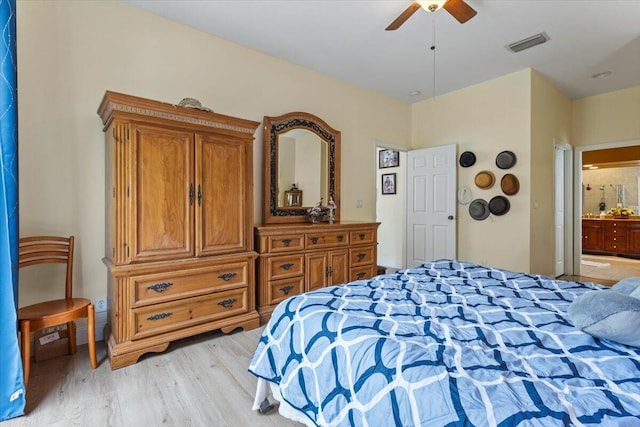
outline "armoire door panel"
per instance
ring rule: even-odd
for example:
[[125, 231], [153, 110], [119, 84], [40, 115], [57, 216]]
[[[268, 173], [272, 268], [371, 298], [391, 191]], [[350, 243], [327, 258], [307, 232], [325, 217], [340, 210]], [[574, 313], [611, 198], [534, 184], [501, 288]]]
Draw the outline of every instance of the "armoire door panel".
[[196, 134], [196, 168], [197, 186], [196, 231], [196, 255], [207, 255], [234, 252], [248, 250], [246, 219], [246, 181], [245, 176], [246, 152], [244, 143], [204, 134]]
[[152, 126], [133, 126], [133, 167], [135, 171], [132, 178], [133, 216], [136, 220], [132, 222], [131, 261], [145, 261], [171, 259], [194, 256], [192, 232], [193, 204], [190, 200], [190, 190], [193, 186], [193, 133]]

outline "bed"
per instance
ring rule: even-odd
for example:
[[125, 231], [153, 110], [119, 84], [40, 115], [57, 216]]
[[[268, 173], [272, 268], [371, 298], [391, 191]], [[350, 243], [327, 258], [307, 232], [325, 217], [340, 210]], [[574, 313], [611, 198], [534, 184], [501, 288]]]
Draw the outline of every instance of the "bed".
[[291, 297], [278, 306], [263, 331], [248, 371], [259, 377], [254, 410], [268, 397], [280, 401], [279, 411], [282, 415], [310, 426], [566, 426], [640, 426], [640, 349], [591, 336], [574, 327], [567, 313], [568, 305], [581, 294], [602, 288], [597, 284], [555, 280], [542, 276], [519, 273], [452, 260], [439, 260], [413, 268]]

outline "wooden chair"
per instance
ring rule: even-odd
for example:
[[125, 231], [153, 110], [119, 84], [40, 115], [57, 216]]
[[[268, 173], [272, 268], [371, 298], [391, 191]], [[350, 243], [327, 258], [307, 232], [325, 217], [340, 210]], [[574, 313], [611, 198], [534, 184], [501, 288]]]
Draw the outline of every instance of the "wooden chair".
[[91, 365], [94, 370], [97, 366], [97, 361], [95, 347], [95, 324], [94, 307], [89, 299], [72, 297], [73, 256], [74, 252], [74, 235], [68, 238], [51, 236], [33, 236], [19, 239], [19, 268], [46, 263], [55, 263], [66, 264], [66, 275], [65, 298], [47, 301], [23, 307], [18, 310], [18, 317], [20, 324], [22, 353], [25, 387], [28, 383], [30, 364], [30, 332], [67, 323], [69, 350], [70, 354], [76, 354], [75, 325], [74, 321], [81, 318], [87, 318], [88, 336], [88, 346]]

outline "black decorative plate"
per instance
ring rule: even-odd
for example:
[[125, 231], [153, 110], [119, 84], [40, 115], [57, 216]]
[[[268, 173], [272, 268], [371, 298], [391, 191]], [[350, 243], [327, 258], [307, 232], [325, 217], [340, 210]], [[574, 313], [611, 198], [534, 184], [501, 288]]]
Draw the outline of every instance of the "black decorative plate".
[[460, 155], [459, 164], [463, 167], [469, 167], [475, 164], [476, 160], [476, 157], [474, 153], [469, 151], [465, 151]]
[[506, 214], [510, 209], [510, 201], [505, 197], [500, 195], [492, 198], [489, 203], [489, 209], [492, 214], [499, 216]]

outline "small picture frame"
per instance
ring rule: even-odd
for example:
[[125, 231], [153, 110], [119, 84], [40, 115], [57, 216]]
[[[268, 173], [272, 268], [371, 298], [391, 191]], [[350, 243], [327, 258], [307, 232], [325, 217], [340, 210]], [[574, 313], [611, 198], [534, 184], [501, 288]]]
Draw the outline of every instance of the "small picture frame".
[[395, 167], [399, 167], [399, 151], [391, 149], [387, 149], [379, 151], [379, 169], [386, 168]]
[[396, 194], [396, 173], [390, 173], [388, 174], [382, 174], [382, 193], [383, 195], [388, 194]]

